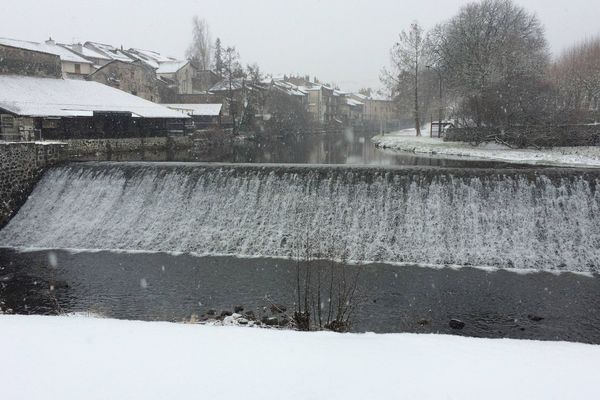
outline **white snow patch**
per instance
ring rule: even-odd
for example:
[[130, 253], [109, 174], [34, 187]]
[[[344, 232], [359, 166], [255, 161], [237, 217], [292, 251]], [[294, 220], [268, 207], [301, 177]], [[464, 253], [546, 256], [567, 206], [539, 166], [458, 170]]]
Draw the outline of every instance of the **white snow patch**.
[[429, 127], [423, 127], [421, 136], [417, 138], [415, 129], [407, 129], [387, 134], [375, 136], [371, 139], [377, 147], [412, 153], [442, 156], [448, 158], [470, 158], [482, 160], [491, 160], [512, 163], [554, 166], [585, 167], [600, 167], [600, 147], [592, 146], [570, 147], [560, 147], [542, 150], [526, 149], [512, 149], [499, 144], [490, 143], [472, 146], [467, 143], [457, 142], [445, 142], [440, 138], [429, 136]]
[[181, 399], [200, 398], [213, 400], [238, 398], [251, 399], [486, 399], [538, 399], [595, 398], [598, 392], [597, 366], [600, 362], [600, 346], [574, 343], [479, 339], [439, 335], [302, 333], [298, 332], [167, 323], [123, 321], [106, 319], [28, 316], [0, 316], [0, 340], [5, 344], [0, 365], [3, 398], [12, 399]]

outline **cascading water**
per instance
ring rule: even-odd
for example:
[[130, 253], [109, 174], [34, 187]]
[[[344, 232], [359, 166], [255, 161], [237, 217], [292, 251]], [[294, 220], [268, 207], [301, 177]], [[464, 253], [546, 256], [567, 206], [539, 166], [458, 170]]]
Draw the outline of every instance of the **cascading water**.
[[0, 233], [0, 247], [138, 250], [287, 257], [296, 254], [299, 242], [308, 240], [323, 253], [333, 244], [346, 248], [350, 260], [491, 266], [506, 268], [600, 272], [600, 196], [595, 188], [599, 175], [592, 172], [556, 170], [470, 170], [413, 168], [395, 169], [301, 166], [116, 163], [71, 164], [49, 170], [19, 212]]

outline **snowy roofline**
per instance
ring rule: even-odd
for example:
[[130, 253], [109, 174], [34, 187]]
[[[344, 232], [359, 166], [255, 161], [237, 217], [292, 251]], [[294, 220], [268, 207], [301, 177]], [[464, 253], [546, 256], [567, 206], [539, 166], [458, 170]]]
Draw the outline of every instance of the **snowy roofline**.
[[186, 60], [179, 60], [177, 61], [172, 61], [160, 63], [156, 71], [157, 74], [169, 74], [178, 72], [180, 70], [190, 63], [190, 61]]
[[214, 104], [202, 104], [198, 103], [194, 104], [186, 104], [178, 103], [176, 104], [160, 104], [168, 108], [183, 112], [187, 112], [188, 115], [197, 116], [216, 116], [220, 115], [222, 108], [222, 104], [218, 103]]
[[32, 77], [17, 75], [0, 75], [0, 108], [10, 113], [21, 116], [38, 117], [88, 117], [93, 116], [95, 112], [126, 112], [138, 117], [163, 119], [168, 118], [179, 119], [188, 117], [178, 112], [117, 89], [92, 81]]
[[16, 39], [6, 38], [2, 37], [0, 40], [0, 45], [28, 50], [46, 54], [49, 54], [58, 56], [62, 62], [71, 62], [81, 64], [93, 64], [90, 61], [80, 56], [68, 48], [58, 44], [48, 44], [44, 42], [35, 42]]

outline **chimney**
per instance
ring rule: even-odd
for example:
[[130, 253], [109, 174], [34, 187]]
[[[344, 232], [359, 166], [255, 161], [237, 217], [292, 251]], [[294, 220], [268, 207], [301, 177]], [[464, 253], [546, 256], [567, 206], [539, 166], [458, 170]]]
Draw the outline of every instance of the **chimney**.
[[50, 36], [49, 39], [45, 41], [46, 44], [51, 45], [55, 45], [56, 43]]
[[80, 43], [73, 44], [72, 49], [76, 52], [80, 54], [84, 53], [83, 52], [83, 47], [81, 43], [79, 42]]

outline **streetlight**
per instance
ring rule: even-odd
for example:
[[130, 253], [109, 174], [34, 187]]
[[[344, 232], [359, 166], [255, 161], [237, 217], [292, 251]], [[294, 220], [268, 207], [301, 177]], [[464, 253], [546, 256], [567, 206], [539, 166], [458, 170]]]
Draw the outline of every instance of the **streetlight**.
[[441, 137], [441, 133], [443, 114], [443, 108], [442, 87], [442, 75], [440, 70], [430, 65], [425, 66], [427, 69], [435, 71], [438, 75], [439, 79], [439, 109], [438, 130], [438, 138]]

